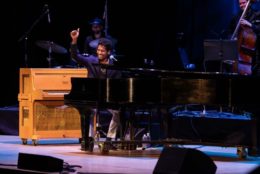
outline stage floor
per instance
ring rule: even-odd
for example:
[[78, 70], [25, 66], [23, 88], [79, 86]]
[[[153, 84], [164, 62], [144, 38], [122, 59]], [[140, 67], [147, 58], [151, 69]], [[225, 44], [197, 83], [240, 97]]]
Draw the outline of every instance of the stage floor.
[[[110, 151], [109, 154], [101, 154], [96, 145], [93, 153], [89, 153], [80, 150], [80, 146], [77, 139], [41, 139], [38, 141], [38, 145], [34, 146], [30, 140], [27, 145], [22, 145], [19, 136], [12, 136], [0, 135], [0, 164], [17, 164], [18, 156], [19, 152], [50, 156], [62, 159], [70, 165], [80, 165], [82, 168], [73, 168], [77, 171], [69, 173], [117, 173], [148, 174], [152, 173], [155, 166], [158, 160], [162, 147], [151, 148], [144, 150], [138, 150], [132, 151], [124, 150]], [[217, 174], [246, 174], [255, 169], [260, 163], [260, 157], [249, 157], [243, 160], [239, 159], [236, 153], [236, 148], [226, 147], [207, 146], [197, 145], [186, 145], [182, 147], [194, 148], [203, 152], [213, 159], [217, 167]], [[15, 167], [9, 167], [14, 169]]]

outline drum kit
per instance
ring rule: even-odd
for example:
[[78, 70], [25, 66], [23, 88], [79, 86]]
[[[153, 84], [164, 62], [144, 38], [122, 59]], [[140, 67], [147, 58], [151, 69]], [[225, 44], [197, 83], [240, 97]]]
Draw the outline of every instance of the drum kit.
[[35, 42], [36, 45], [41, 48], [47, 51], [48, 51], [48, 55], [47, 59], [49, 66], [50, 69], [53, 66], [51, 65], [52, 59], [52, 53], [62, 54], [66, 54], [68, 53], [67, 49], [57, 44], [52, 41], [44, 40], [39, 40]]
[[[57, 44], [52, 41], [44, 40], [39, 40], [35, 42], [36, 45], [41, 48], [48, 51], [48, 52], [53, 53], [62, 54], [66, 54], [68, 53], [67, 49]], [[97, 48], [99, 41], [99, 39], [98, 39], [91, 41], [89, 44], [89, 46], [93, 48]]]
[[[48, 51], [48, 55], [47, 59], [50, 69], [52, 66], [52, 64], [51, 63], [53, 58], [52, 57], [52, 53], [61, 54], [67, 54], [68, 52], [68, 50], [60, 45], [52, 41], [46, 40], [39, 40], [35, 42], [36, 45], [41, 48], [47, 51]], [[98, 39], [91, 41], [89, 44], [89, 46], [93, 48], [97, 48], [99, 41], [99, 39]], [[111, 54], [110, 59], [117, 62], [119, 57], [124, 57], [124, 55], [112, 55]], [[65, 66], [68, 67], [74, 67], [72, 66]], [[59, 69], [62, 66], [58, 66]]]
[[43, 49], [44, 49], [52, 53], [65, 54], [68, 52], [67, 49], [51, 41], [39, 40], [40, 41], [36, 41], [36, 45]]
[[89, 46], [92, 48], [97, 48], [98, 44], [100, 39], [96, 39], [92, 41], [89, 43]]

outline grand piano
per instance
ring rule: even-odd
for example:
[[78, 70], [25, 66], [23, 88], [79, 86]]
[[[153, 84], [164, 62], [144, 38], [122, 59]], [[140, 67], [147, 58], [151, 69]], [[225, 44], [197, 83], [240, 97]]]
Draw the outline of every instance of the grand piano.
[[[251, 112], [252, 112], [253, 116], [254, 129], [250, 135], [253, 139], [246, 145], [258, 151], [259, 145], [259, 137], [258, 133], [259, 125], [257, 117], [260, 112], [258, 111], [259, 103], [257, 100], [260, 98], [260, 85], [259, 83], [260, 77], [256, 76], [243, 76], [235, 74], [214, 73], [200, 72], [190, 72], [174, 71], [150, 69], [124, 69], [124, 73], [128, 74], [129, 77], [118, 79], [75, 78], [71, 79], [72, 88], [69, 94], [64, 96], [65, 104], [73, 106], [77, 108], [83, 117], [84, 123], [88, 122], [88, 119], [85, 113], [88, 106], [92, 107], [94, 106], [102, 108], [105, 107], [115, 107], [140, 108], [162, 107], [168, 109], [175, 105], [195, 104], [234, 107]], [[82, 128], [86, 132], [83, 134], [88, 135], [88, 124], [84, 124]], [[87, 150], [89, 148], [87, 137], [83, 149]]]

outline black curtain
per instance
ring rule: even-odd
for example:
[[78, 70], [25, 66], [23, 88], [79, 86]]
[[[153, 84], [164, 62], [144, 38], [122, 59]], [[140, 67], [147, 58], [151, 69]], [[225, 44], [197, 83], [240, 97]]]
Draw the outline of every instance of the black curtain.
[[[134, 67], [142, 67], [144, 63], [144, 59], [151, 59], [155, 61], [155, 66], [162, 69], [179, 70], [183, 70], [183, 68], [178, 51], [178, 43], [176, 40], [177, 33], [184, 32], [184, 46], [191, 62], [196, 64], [198, 72], [202, 70], [203, 52], [203, 40], [206, 38], [218, 38], [218, 34], [226, 27], [231, 17], [236, 11], [237, 7], [236, 0], [221, 0], [217, 1], [203, 0], [177, 0], [173, 2], [167, 1], [118, 1], [108, 0], [108, 9], [109, 33], [118, 39], [117, 54], [124, 55], [123, 58], [127, 65]], [[1, 70], [3, 75], [2, 94], [0, 105], [4, 106], [17, 103], [17, 97], [19, 90], [19, 68], [26, 66], [25, 61], [25, 51], [28, 56], [27, 65], [32, 68], [39, 67], [48, 67], [48, 63], [46, 59], [48, 56], [48, 51], [39, 47], [34, 43], [40, 40], [44, 40], [51, 41], [69, 50], [70, 38], [69, 33], [72, 29], [81, 28], [81, 33], [79, 43], [79, 47], [82, 51], [84, 37], [89, 33], [89, 28], [88, 21], [95, 17], [102, 17], [104, 12], [105, 0], [89, 1], [84, 1], [76, 0], [72, 2], [70, 1], [41, 0], [37, 1], [29, 0], [20, 1], [16, 0], [11, 0], [5, 8], [9, 9], [1, 16], [8, 16], [4, 22], [4, 32], [6, 47], [3, 49], [6, 55], [2, 57], [3, 62]], [[46, 15], [42, 17], [27, 35], [27, 51], [24, 48], [25, 39], [22, 39], [32, 25], [45, 10], [45, 3], [49, 7], [51, 23], [49, 23]], [[57, 65], [63, 65], [69, 63], [70, 58], [69, 54], [59, 54], [53, 53], [52, 57]], [[3, 68], [7, 69], [5, 72]]]

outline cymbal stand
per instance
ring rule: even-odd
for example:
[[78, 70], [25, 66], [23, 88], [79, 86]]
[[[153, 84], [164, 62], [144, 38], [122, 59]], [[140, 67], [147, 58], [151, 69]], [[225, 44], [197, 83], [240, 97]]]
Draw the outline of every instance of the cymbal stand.
[[105, 21], [104, 31], [105, 33], [105, 37], [109, 36], [108, 35], [108, 12], [107, 7], [108, 3], [107, 0], [106, 0], [104, 10], [103, 16]]
[[36, 19], [29, 28], [18, 40], [18, 42], [20, 42], [24, 40], [24, 61], [25, 67], [28, 67], [28, 39], [29, 35], [33, 29], [39, 22], [43, 17], [49, 13], [49, 10], [47, 9], [45, 9], [37, 19], [36, 17]]
[[51, 41], [49, 45], [48, 51], [48, 55], [47, 59], [49, 68], [51, 68], [52, 64], [51, 66], [52, 56], [51, 58], [52, 50], [53, 42]]

